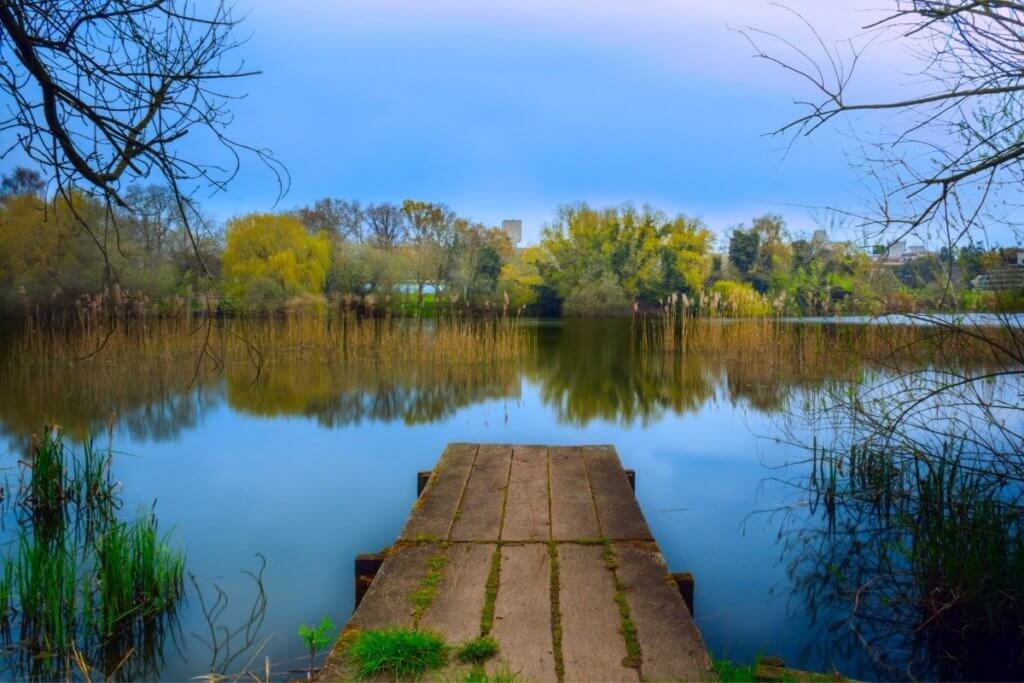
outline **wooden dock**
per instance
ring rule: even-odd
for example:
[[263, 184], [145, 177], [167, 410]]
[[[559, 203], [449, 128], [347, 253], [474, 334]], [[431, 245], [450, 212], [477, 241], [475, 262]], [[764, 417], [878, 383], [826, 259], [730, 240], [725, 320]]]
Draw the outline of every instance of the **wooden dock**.
[[[519, 681], [713, 680], [708, 652], [647, 525], [613, 446], [558, 447], [451, 443], [439, 460], [396, 543], [388, 552], [325, 666], [323, 678], [347, 678], [345, 644], [357, 630], [405, 627], [434, 631], [454, 645], [485, 634], [496, 639], [501, 649], [486, 670], [513, 672]], [[440, 680], [457, 680], [457, 668], [437, 673]]]

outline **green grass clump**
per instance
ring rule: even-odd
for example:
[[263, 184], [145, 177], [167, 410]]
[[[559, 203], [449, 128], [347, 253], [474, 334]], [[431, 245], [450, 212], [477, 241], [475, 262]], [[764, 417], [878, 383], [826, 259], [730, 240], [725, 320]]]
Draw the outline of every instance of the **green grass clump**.
[[735, 664], [727, 659], [721, 659], [713, 658], [713, 669], [717, 675], [720, 683], [749, 683], [754, 681], [754, 676], [757, 663], [745, 666]]
[[460, 679], [461, 683], [513, 683], [518, 680], [518, 674], [512, 672], [507, 665], [502, 665], [493, 674], [488, 675], [482, 666], [476, 666], [462, 678]]
[[457, 657], [460, 662], [468, 664], [481, 664], [497, 654], [499, 650], [499, 646], [496, 640], [490, 636], [484, 636], [467, 641], [460, 646], [457, 651]]
[[32, 454], [28, 462], [30, 473], [27, 484], [23, 489], [23, 500], [36, 515], [63, 513], [65, 503], [72, 495], [74, 486], [71, 480], [61, 431], [48, 427], [41, 438], [34, 438]]
[[79, 611], [83, 606], [78, 586], [81, 567], [80, 555], [64, 543], [50, 543], [21, 530], [15, 557], [6, 559], [5, 576], [11, 574], [13, 581], [13, 591], [21, 621], [22, 638], [40, 648], [45, 648], [50, 643], [65, 643], [74, 632]]
[[100, 600], [103, 628], [111, 634], [121, 622], [130, 617], [146, 617], [171, 608], [181, 596], [184, 585], [184, 556], [179, 552], [173, 551], [158, 531], [156, 517], [150, 512], [143, 512], [131, 523], [115, 523], [99, 540], [97, 546]]
[[351, 641], [346, 651], [347, 656], [357, 677], [386, 676], [396, 679], [417, 678], [428, 672], [443, 667], [446, 661], [447, 647], [443, 639], [436, 634], [424, 631], [400, 628], [361, 631]]
[[[756, 657], [751, 665], [743, 665], [737, 664], [726, 658], [717, 658], [712, 655], [712, 667], [717, 676], [720, 683], [750, 683], [755, 681], [756, 671], [762, 660], [760, 656]], [[791, 671], [785, 670], [776, 678], [772, 679], [778, 683], [795, 683], [799, 681], [823, 683], [831, 681], [843, 680], [838, 675], [832, 676], [821, 674], [801, 672], [798, 679]]]

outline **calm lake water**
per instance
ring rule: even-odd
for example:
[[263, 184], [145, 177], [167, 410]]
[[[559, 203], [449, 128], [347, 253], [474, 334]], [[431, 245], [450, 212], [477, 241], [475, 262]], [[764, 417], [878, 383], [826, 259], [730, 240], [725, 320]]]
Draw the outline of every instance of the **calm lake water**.
[[[255, 596], [254, 582], [244, 571], [258, 569], [263, 555], [267, 608], [257, 641], [271, 637], [263, 652], [282, 670], [304, 666], [297, 627], [328, 617], [342, 626], [353, 609], [353, 559], [357, 553], [380, 550], [393, 542], [416, 497], [416, 471], [430, 469], [449, 441], [562, 444], [605, 443], [615, 445], [625, 466], [636, 470], [636, 494], [671, 569], [696, 576], [696, 621], [712, 651], [740, 662], [775, 654], [796, 668], [839, 671], [861, 679], [890, 678], [840, 625], [849, 605], [822, 599], [790, 530], [823, 527], [820, 510], [786, 480], [803, 474], [799, 465], [807, 451], [791, 443], [803, 412], [820, 402], [825, 389], [866, 373], [883, 377], [887, 372], [864, 358], [835, 349], [832, 327], [792, 324], [787, 334], [808, 336], [807, 352], [794, 359], [791, 348], [767, 349], [738, 333], [720, 332], [719, 346], [667, 357], [639, 347], [627, 321], [570, 321], [539, 325], [533, 349], [522, 359], [497, 363], [438, 362], [397, 366], [382, 362], [347, 365], [301, 357], [266, 366], [257, 378], [248, 364], [238, 362], [195, 379], [191, 362], [144, 362], [127, 367], [110, 362], [30, 368], [16, 360], [0, 358], [0, 452], [12, 473], [31, 435], [47, 423], [61, 424], [73, 438], [88, 429], [102, 435], [109, 415], [117, 413], [113, 436], [116, 478], [123, 484], [124, 510], [154, 505], [161, 524], [187, 552], [187, 568], [208, 596], [220, 585], [230, 602], [218, 622], [231, 628], [243, 623]], [[202, 606], [190, 585], [190, 596], [179, 612], [179, 628], [162, 647], [161, 678], [186, 679], [211, 670], [211, 655]]]

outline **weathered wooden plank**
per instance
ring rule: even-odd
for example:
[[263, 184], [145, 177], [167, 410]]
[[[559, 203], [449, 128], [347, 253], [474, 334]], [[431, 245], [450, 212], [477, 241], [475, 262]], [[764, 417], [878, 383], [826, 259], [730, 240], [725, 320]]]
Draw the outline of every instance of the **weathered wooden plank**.
[[424, 543], [396, 547], [384, 562], [363, 599], [350, 620], [349, 625], [362, 629], [375, 629], [393, 626], [411, 627], [414, 622], [413, 607], [409, 597], [420, 585], [426, 571], [426, 559], [438, 550], [440, 545]]
[[614, 586], [611, 572], [606, 567], [603, 556], [604, 546], [568, 544], [558, 545], [559, 569], [559, 603], [561, 611], [562, 639], [562, 653], [565, 681], [639, 681], [638, 670], [622, 665], [627, 653], [621, 630], [621, 618], [618, 607], [614, 600]]
[[653, 544], [614, 543], [613, 547], [617, 560], [617, 573], [624, 590], [632, 619], [635, 623], [642, 656], [642, 674], [646, 680], [681, 680], [696, 681], [711, 680], [711, 667], [709, 657], [701, 636], [678, 591], [669, 581], [668, 571], [661, 554]]
[[547, 541], [550, 536], [550, 518], [548, 488], [548, 456], [546, 447], [524, 446], [515, 446], [513, 451], [504, 522], [501, 532], [501, 539], [511, 541]]
[[512, 447], [505, 445], [480, 445], [475, 461], [463, 494], [461, 506], [452, 529], [451, 539], [455, 541], [497, 541], [499, 537], [504, 497], [508, 481], [512, 452]]
[[503, 545], [499, 588], [495, 605], [495, 617], [492, 634], [501, 647], [498, 661], [490, 664], [491, 674], [504, 664], [521, 680], [536, 681], [552, 681], [556, 679], [551, 622], [550, 583], [550, 560], [547, 544]]
[[472, 467], [478, 448], [477, 444], [449, 444], [438, 463], [427, 487], [417, 501], [399, 539], [409, 541], [426, 538], [442, 540], [447, 539], [451, 530], [457, 508]]
[[604, 536], [613, 539], [634, 539], [651, 540], [651, 534], [614, 449], [609, 446], [585, 446], [583, 450], [595, 502], [599, 522]]
[[557, 541], [562, 540], [594, 539], [601, 535], [597, 520], [582, 451], [579, 447], [550, 447], [549, 451], [551, 492], [551, 525], [553, 539]]
[[480, 624], [485, 598], [487, 580], [495, 545], [474, 543], [456, 543], [449, 546], [447, 553], [448, 560], [436, 598], [420, 620], [420, 627], [440, 633], [449, 643], [456, 644], [480, 635]]

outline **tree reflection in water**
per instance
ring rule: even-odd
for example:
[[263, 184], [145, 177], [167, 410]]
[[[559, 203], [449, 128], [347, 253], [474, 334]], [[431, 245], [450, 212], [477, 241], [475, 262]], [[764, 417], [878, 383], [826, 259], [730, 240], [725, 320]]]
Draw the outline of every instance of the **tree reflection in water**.
[[[308, 319], [292, 330], [287, 322], [273, 322], [262, 368], [226, 353], [221, 362], [196, 365], [192, 340], [177, 349], [172, 329], [138, 335], [160, 353], [134, 353], [121, 347], [117, 363], [98, 356], [83, 363], [33, 356], [24, 343], [0, 348], [0, 431], [23, 443], [46, 420], [57, 420], [70, 436], [100, 429], [113, 412], [135, 440], [173, 440], [219, 407], [260, 417], [303, 416], [331, 428], [377, 422], [416, 425], [444, 421], [466, 407], [494, 400], [520, 398], [525, 381], [537, 386], [541, 401], [562, 424], [584, 426], [596, 420], [643, 427], [667, 415], [696, 413], [709, 404], [733, 405], [775, 417], [787, 427], [780, 434], [806, 444], [814, 456], [780, 473], [798, 492], [782, 523], [781, 550], [797, 598], [811, 618], [845, 636], [806, 647], [867, 648], [886, 677], [935, 674], [944, 678], [985, 678], [1021, 674], [1022, 577], [1021, 516], [1006, 513], [1019, 503], [1016, 472], [985, 463], [985, 449], [999, 448], [973, 435], [966, 458], [963, 443], [948, 442], [944, 457], [924, 459], [913, 453], [912, 440], [882, 442], [854, 438], [849, 417], [877, 432], [875, 419], [902, 392], [924, 388], [901, 385], [897, 380], [936, 371], [938, 343], [925, 328], [683, 320], [667, 332], [656, 319], [575, 321], [524, 326], [511, 333], [525, 339], [519, 352], [502, 354], [460, 353], [454, 343], [432, 356], [421, 333], [416, 353], [389, 354], [384, 348], [370, 357], [342, 358]], [[964, 373], [990, 370], [996, 360], [962, 339], [956, 359], [941, 359]], [[925, 426], [933, 418], [922, 410], [918, 417]], [[870, 392], [888, 386], [889, 396]], [[402, 339], [392, 331], [389, 345]]]
[[519, 397], [522, 377], [540, 385], [544, 401], [554, 408], [560, 420], [583, 425], [594, 419], [646, 423], [663, 414], [693, 412], [709, 401], [730, 401], [769, 414], [800, 407], [788, 405], [797, 389], [847, 381], [921, 360], [908, 344], [901, 355], [892, 355], [912, 335], [921, 334], [913, 329], [858, 326], [797, 325], [767, 321], [686, 321], [681, 348], [664, 353], [643, 339], [644, 323], [619, 320], [578, 320], [555, 325], [523, 326], [522, 333], [536, 339], [519, 357], [487, 360], [474, 353], [468, 361], [457, 353], [420, 362], [403, 356], [394, 361], [384, 352], [371, 359], [339, 362], [334, 352], [304, 349], [301, 335], [292, 339], [279, 331], [270, 336], [276, 345], [258, 369], [244, 358], [226, 358], [224, 363], [200, 363], [197, 374], [194, 340], [183, 341], [180, 352], [173, 352], [174, 328], [163, 333], [172, 337], [159, 343], [162, 353], [131, 356], [131, 361], [113, 362], [100, 355], [87, 360], [55, 362], [27, 356], [23, 345], [17, 354], [0, 352], [0, 424], [8, 435], [27, 436], [48, 418], [59, 417], [70, 436], [101, 428], [113, 412], [135, 437], [166, 441], [195, 426], [205, 413], [225, 401], [232, 409], [262, 416], [289, 415], [312, 417], [327, 427], [379, 420], [418, 424], [440, 420], [463, 407], [488, 400]]

